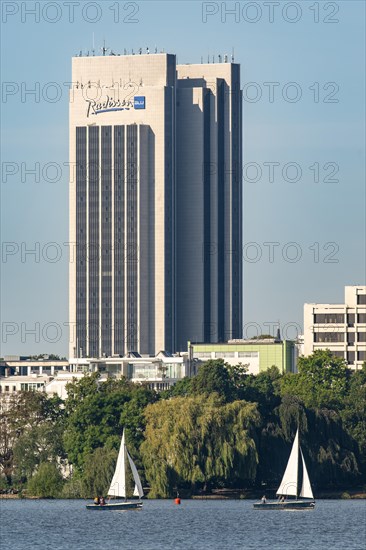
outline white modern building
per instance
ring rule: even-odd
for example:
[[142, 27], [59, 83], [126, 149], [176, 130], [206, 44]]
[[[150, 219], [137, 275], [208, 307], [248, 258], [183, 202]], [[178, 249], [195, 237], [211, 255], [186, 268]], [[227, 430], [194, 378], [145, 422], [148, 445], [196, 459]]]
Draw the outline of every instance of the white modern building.
[[78, 380], [88, 374], [95, 372], [101, 372], [101, 382], [111, 377], [116, 379], [124, 377], [133, 382], [146, 385], [150, 388], [159, 391], [168, 389], [182, 378], [196, 374], [197, 362], [189, 360], [188, 352], [174, 355], [161, 350], [156, 356], [143, 356], [136, 352], [131, 352], [122, 357], [118, 356], [99, 358], [76, 358], [66, 362], [62, 361], [59, 369], [55, 369], [55, 365], [45, 368], [44, 362], [40, 361], [19, 360], [15, 361], [3, 362], [3, 373], [0, 377], [0, 394], [4, 396], [21, 391], [41, 391], [51, 395], [55, 394], [64, 400], [67, 396], [66, 385], [74, 380]]
[[192, 376], [196, 374], [195, 363], [189, 361], [188, 353], [176, 354], [171, 354], [162, 350], [155, 356], [140, 355], [138, 352], [130, 352], [123, 357], [87, 358], [76, 358], [70, 361], [72, 371], [78, 373], [95, 372], [97, 371], [103, 374], [117, 378], [124, 377], [135, 383], [142, 383], [153, 389], [159, 391], [167, 389], [186, 376]]
[[71, 327], [69, 357], [109, 357], [135, 351], [143, 355], [154, 355], [162, 349], [172, 352], [185, 349], [187, 340], [218, 341], [242, 336], [242, 265], [241, 244], [242, 222], [241, 161], [242, 139], [240, 77], [240, 66], [235, 63], [177, 65], [175, 55], [163, 53], [136, 55], [112, 55], [76, 57], [72, 60], [72, 89], [70, 93], [69, 126], [70, 173], [70, 243], [77, 243], [69, 272], [69, 314]]
[[312, 303], [304, 304], [304, 356], [309, 355], [318, 349], [330, 349], [334, 355], [345, 359], [350, 367], [356, 369], [360, 368], [366, 359], [366, 286], [345, 286], [345, 302], [341, 304], [320, 304]]

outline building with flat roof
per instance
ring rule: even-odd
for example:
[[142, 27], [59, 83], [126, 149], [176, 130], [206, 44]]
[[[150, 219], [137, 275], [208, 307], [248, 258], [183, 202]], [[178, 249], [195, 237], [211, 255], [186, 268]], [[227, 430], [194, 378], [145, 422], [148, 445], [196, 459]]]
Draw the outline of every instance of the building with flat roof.
[[329, 349], [335, 356], [343, 358], [351, 368], [357, 369], [361, 367], [366, 358], [366, 286], [345, 286], [345, 302], [341, 304], [309, 303], [304, 304], [304, 356], [309, 355], [319, 349]]
[[167, 390], [183, 377], [196, 375], [196, 361], [189, 361], [187, 352], [174, 355], [165, 351], [161, 351], [155, 356], [141, 355], [137, 352], [131, 352], [123, 356], [96, 358], [85, 357], [72, 359], [68, 362], [62, 361], [57, 369], [53, 363], [45, 366], [44, 361], [37, 361], [21, 360], [5, 362], [6, 366], [0, 377], [0, 393], [2, 397], [21, 391], [41, 391], [51, 395], [56, 394], [64, 400], [67, 396], [66, 385], [75, 379], [79, 380], [85, 375], [95, 372], [101, 372], [101, 382], [109, 377], [118, 379], [124, 377], [132, 382], [143, 384], [157, 391]]
[[218, 341], [224, 337], [241, 337], [242, 301], [241, 235], [242, 231], [240, 65], [233, 63], [198, 65], [177, 65], [174, 54], [159, 53], [138, 55], [110, 55], [73, 58], [69, 116], [70, 165], [74, 168], [70, 176], [70, 243], [76, 243], [74, 259], [70, 262], [69, 276], [70, 358], [124, 355], [130, 351], [154, 355], [161, 349], [172, 351], [184, 349], [188, 338]]
[[242, 364], [248, 366], [248, 373], [256, 375], [268, 369], [272, 366], [276, 366], [281, 373], [292, 372], [296, 372], [296, 363], [295, 344], [293, 341], [281, 340], [274, 338], [259, 339], [245, 340], [237, 339], [226, 342], [214, 344], [206, 343], [194, 343], [188, 342], [188, 352], [191, 361], [205, 362], [211, 359], [222, 359], [231, 366]]

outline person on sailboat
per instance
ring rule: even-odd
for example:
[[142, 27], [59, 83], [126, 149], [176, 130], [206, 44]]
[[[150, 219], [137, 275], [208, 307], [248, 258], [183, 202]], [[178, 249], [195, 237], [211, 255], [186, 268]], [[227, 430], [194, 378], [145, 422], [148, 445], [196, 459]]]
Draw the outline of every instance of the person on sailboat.
[[100, 496], [99, 503], [100, 505], [104, 506], [105, 504], [105, 500], [103, 496], [101, 498]]
[[94, 498], [94, 503], [95, 505], [99, 505], [99, 497], [98, 496]]
[[261, 500], [261, 501], [264, 505], [267, 501], [266, 497], [264, 494]]

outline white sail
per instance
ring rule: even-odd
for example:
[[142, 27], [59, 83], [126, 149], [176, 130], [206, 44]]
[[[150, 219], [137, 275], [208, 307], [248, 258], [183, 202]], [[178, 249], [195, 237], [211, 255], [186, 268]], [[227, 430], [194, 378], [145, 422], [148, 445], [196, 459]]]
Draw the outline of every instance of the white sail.
[[314, 499], [312, 490], [307, 470], [303, 454], [301, 448], [300, 448], [303, 470], [303, 478], [302, 487], [301, 489], [300, 496], [306, 498]]
[[123, 434], [119, 452], [116, 466], [115, 471], [108, 493], [109, 496], [120, 497], [126, 498], [126, 482], [125, 459], [125, 455], [126, 451], [125, 446], [125, 435], [123, 431]]
[[135, 485], [134, 496], [138, 496], [142, 498], [144, 494], [143, 491], [140, 478], [138, 472], [134, 463], [131, 457], [127, 451], [127, 455], [132, 472], [135, 483]]
[[297, 496], [298, 471], [299, 451], [299, 431], [297, 431], [285, 472], [280, 485], [277, 491], [277, 495], [293, 496]]

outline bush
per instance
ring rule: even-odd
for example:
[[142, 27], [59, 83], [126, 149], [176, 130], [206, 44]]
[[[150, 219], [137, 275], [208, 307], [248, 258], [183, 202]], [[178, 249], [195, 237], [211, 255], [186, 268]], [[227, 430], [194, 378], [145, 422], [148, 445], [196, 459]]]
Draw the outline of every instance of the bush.
[[46, 463], [41, 463], [37, 472], [29, 481], [27, 487], [27, 491], [28, 495], [41, 497], [42, 498], [56, 498], [60, 496], [63, 486], [64, 481], [56, 465], [48, 462]]
[[76, 478], [72, 478], [66, 482], [63, 486], [60, 498], [69, 499], [76, 499], [83, 498], [83, 484], [81, 479]]

